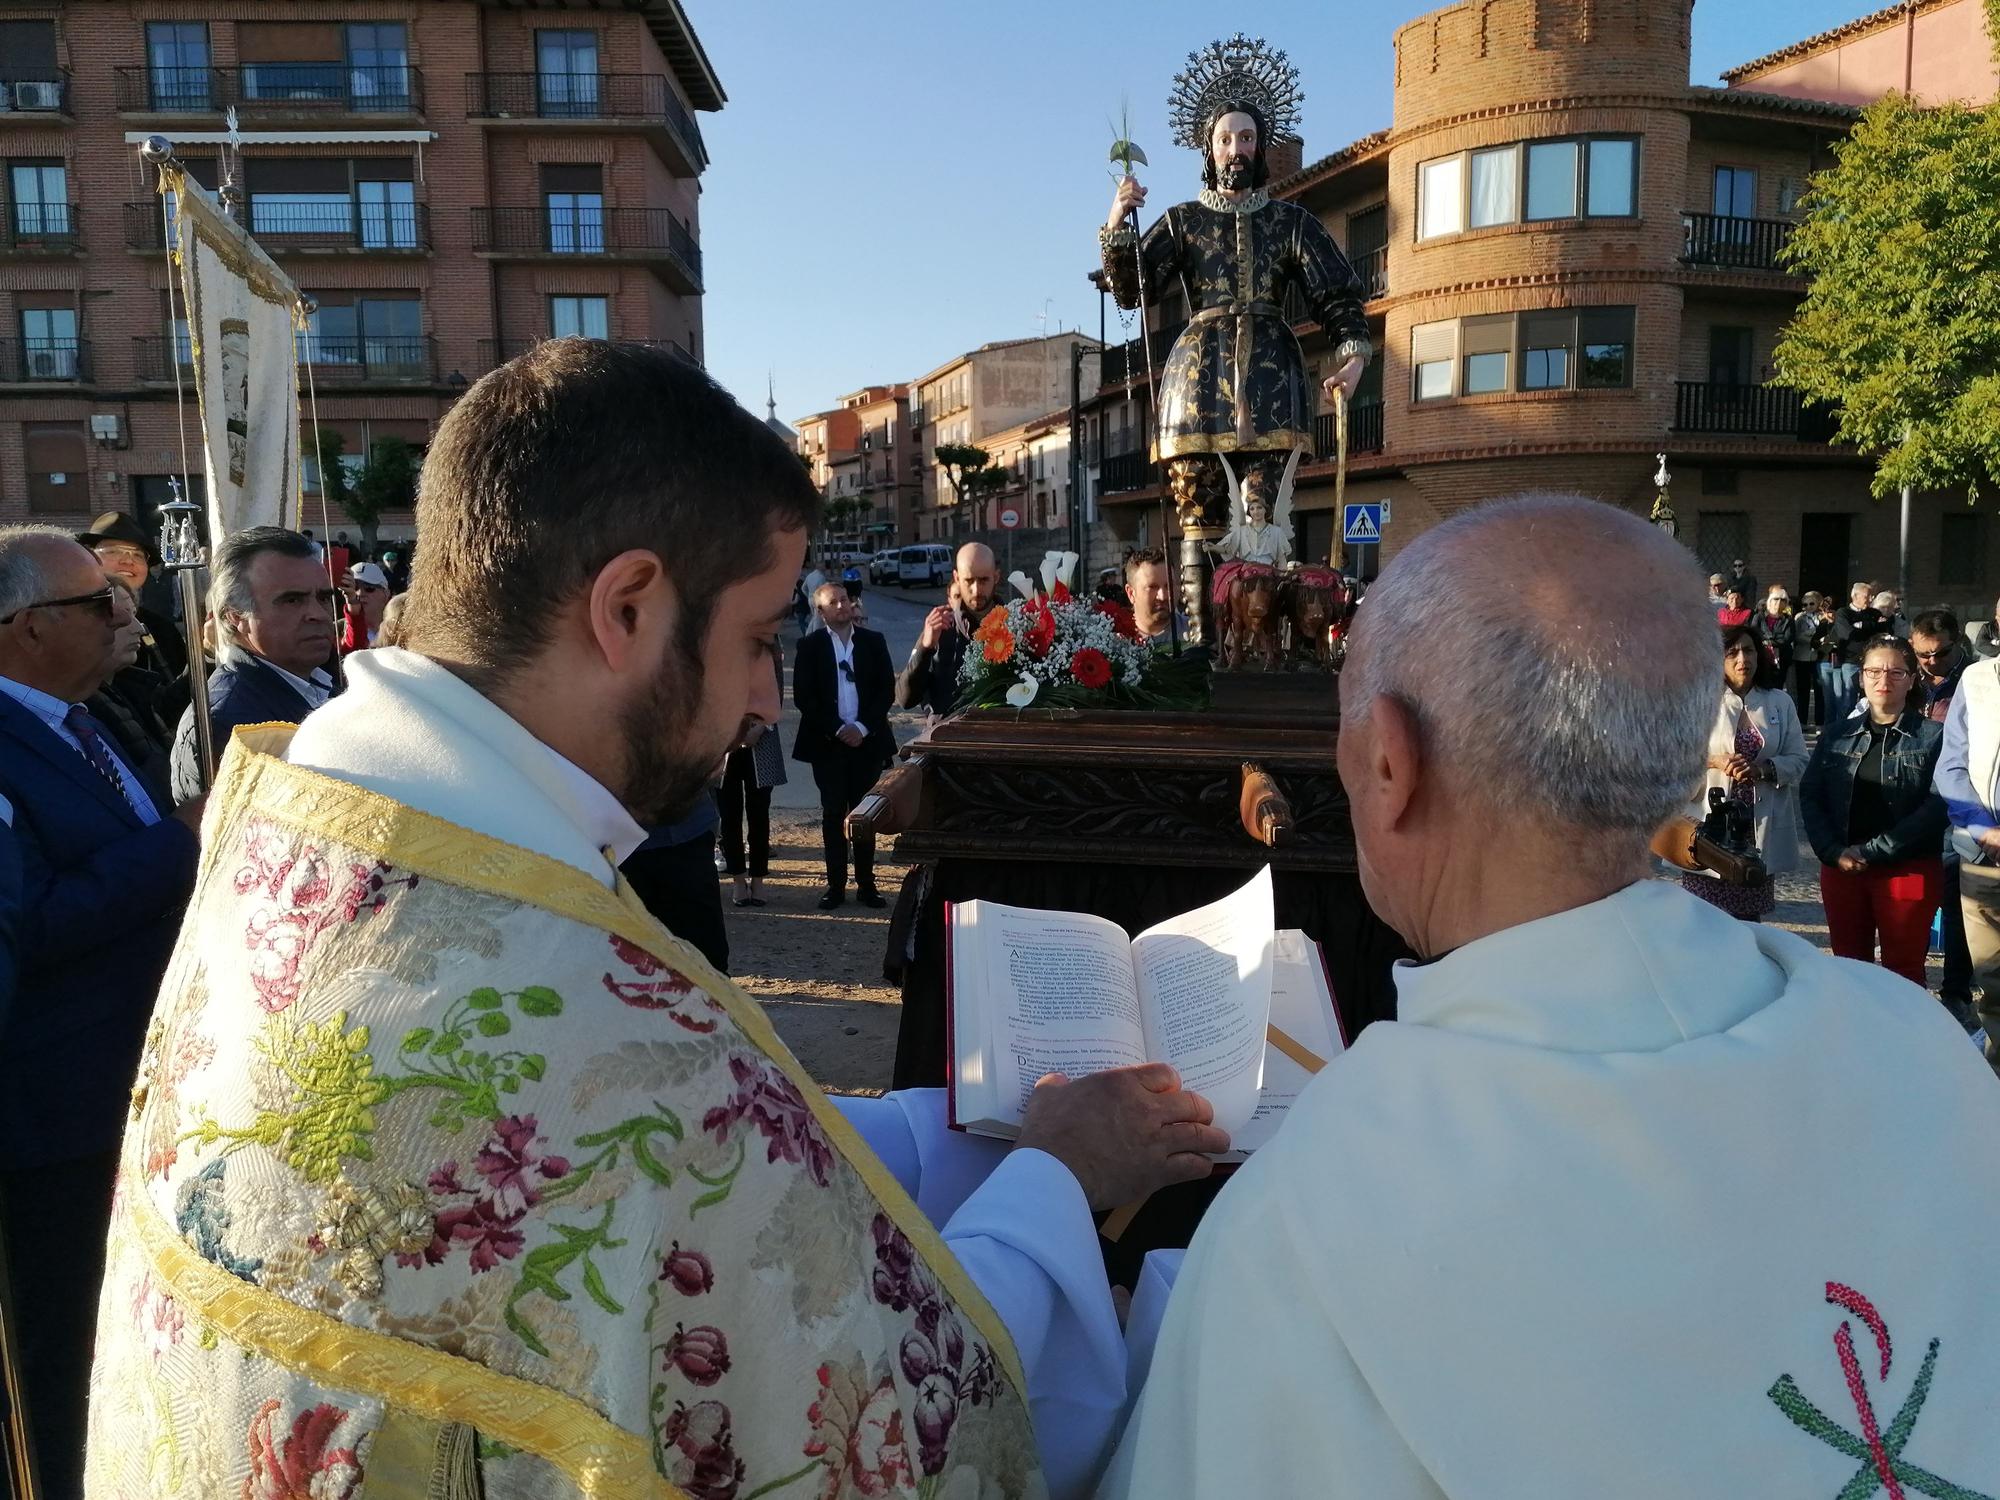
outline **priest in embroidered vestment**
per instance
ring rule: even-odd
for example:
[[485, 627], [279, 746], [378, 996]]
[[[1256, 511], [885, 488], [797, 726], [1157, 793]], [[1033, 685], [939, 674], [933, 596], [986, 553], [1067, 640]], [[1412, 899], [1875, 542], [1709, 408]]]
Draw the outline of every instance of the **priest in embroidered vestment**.
[[1279, 1135], [1222, 1190], [1196, 1235], [1172, 1292], [1139, 1402], [1101, 1494], [1113, 1497], [1315, 1496], [1379, 1500], [2000, 1495], [2000, 1313], [1989, 1296], [2000, 1227], [2000, 1092], [1976, 1049], [1926, 992], [1879, 968], [1834, 958], [1791, 932], [1734, 921], [1647, 872], [1648, 838], [1698, 784], [1719, 688], [1717, 636], [1692, 557], [1641, 518], [1588, 500], [1537, 498], [1482, 506], [1416, 538], [1372, 586], [1342, 673], [1339, 758], [1369, 902], [1422, 957], [1397, 969], [1398, 1011], [1311, 1080]]
[[1123, 1399], [1124, 1353], [1089, 1211], [1203, 1171], [1222, 1136], [1163, 1068], [1041, 1086], [1016, 1151], [944, 1135], [934, 1095], [828, 1103], [750, 1000], [650, 917], [615, 872], [643, 831], [703, 793], [731, 743], [778, 711], [768, 658], [818, 506], [796, 458], [698, 371], [656, 352], [575, 339], [548, 343], [484, 379], [453, 407], [426, 461], [406, 648], [357, 654], [349, 691], [300, 726], [239, 731], [208, 805], [195, 899], [155, 1012], [125, 1141], [93, 1374], [87, 1495], [281, 1498], [358, 1494], [513, 1497], [1012, 1496], [1077, 1493], [1096, 1472]]

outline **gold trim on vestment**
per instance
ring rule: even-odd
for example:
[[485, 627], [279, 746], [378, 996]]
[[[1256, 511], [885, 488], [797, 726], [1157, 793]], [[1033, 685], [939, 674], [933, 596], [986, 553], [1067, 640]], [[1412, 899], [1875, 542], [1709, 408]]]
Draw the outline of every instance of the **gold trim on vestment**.
[[647, 1495], [658, 1500], [688, 1500], [686, 1493], [656, 1473], [649, 1440], [629, 1433], [571, 1395], [424, 1345], [351, 1325], [241, 1280], [197, 1254], [175, 1235], [145, 1192], [133, 1131], [120, 1203], [156, 1277], [176, 1302], [227, 1340], [336, 1391], [371, 1397], [435, 1423], [457, 1423], [551, 1463], [586, 1496], [616, 1500]]
[[1299, 450], [1308, 453], [1314, 448], [1311, 434], [1293, 430], [1280, 430], [1257, 435], [1247, 442], [1239, 442], [1233, 433], [1213, 436], [1199, 433], [1182, 434], [1171, 438], [1163, 447], [1156, 439], [1153, 456], [1155, 462], [1163, 462], [1174, 457], [1195, 454]]
[[[997, 1314], [946, 1247], [936, 1229], [779, 1039], [763, 1010], [652, 917], [623, 878], [609, 890], [589, 874], [560, 861], [461, 827], [363, 788], [280, 760], [298, 726], [280, 723], [238, 728], [203, 819], [205, 844], [222, 807], [241, 801], [257, 814], [348, 845], [410, 872], [515, 901], [620, 937], [659, 959], [702, 988], [794, 1085], [834, 1147], [861, 1176], [880, 1206], [988, 1342], [1025, 1406], [1028, 1388], [1017, 1350]], [[484, 1433], [508, 1439], [472, 1417], [463, 1417]]]

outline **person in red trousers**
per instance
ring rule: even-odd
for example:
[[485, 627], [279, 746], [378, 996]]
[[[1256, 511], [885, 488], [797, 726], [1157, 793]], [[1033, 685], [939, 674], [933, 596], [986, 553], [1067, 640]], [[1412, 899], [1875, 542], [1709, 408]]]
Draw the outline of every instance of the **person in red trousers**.
[[1821, 862], [1821, 892], [1834, 954], [1873, 963], [1879, 939], [1881, 965], [1923, 986], [1929, 929], [1945, 891], [1942, 856], [1947, 810], [1931, 784], [1942, 746], [1942, 726], [1924, 715], [1920, 698], [1911, 701], [1919, 665], [1907, 641], [1880, 635], [1867, 643], [1861, 661], [1860, 683], [1866, 710], [1825, 729], [1800, 787], [1800, 813], [1807, 837]]

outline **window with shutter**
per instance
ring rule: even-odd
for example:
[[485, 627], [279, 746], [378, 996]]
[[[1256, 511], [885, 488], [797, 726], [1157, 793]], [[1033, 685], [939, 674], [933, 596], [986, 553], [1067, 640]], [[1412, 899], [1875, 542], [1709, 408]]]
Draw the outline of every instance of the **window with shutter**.
[[1576, 322], [1575, 313], [1566, 310], [1522, 314], [1521, 320], [1520, 385], [1521, 390], [1562, 389], [1570, 385], [1570, 366], [1575, 342]]
[[1454, 369], [1456, 358], [1456, 323], [1446, 321], [1414, 326], [1411, 335], [1411, 361], [1414, 374], [1414, 398], [1419, 401], [1445, 398], [1454, 395]]
[[1506, 391], [1509, 386], [1508, 374], [1514, 338], [1514, 319], [1510, 313], [1465, 319], [1460, 330], [1460, 347], [1462, 358], [1461, 393], [1468, 395]]
[[85, 511], [90, 508], [85, 427], [82, 422], [49, 422], [23, 424], [22, 432], [30, 511], [40, 513]]

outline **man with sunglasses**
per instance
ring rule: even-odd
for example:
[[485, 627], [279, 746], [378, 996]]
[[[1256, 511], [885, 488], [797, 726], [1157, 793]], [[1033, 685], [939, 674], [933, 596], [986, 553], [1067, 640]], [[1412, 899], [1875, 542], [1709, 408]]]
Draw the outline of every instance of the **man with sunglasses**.
[[[799, 642], [794, 666], [793, 693], [801, 718], [792, 758], [811, 765], [822, 803], [826, 889], [816, 904], [824, 911], [845, 904], [849, 843], [844, 820], [895, 756], [895, 743], [888, 721], [895, 676], [884, 636], [855, 624], [855, 604], [839, 582], [826, 582], [818, 587], [813, 600], [826, 629], [808, 635]], [[852, 851], [857, 898], [864, 907], [881, 908], [887, 905], [874, 884], [872, 834], [854, 839]]]
[[77, 1494], [96, 1292], [118, 1147], [146, 1025], [193, 884], [200, 805], [174, 812], [165, 784], [135, 761], [108, 726], [84, 705], [114, 671], [132, 615], [127, 593], [107, 580], [101, 560], [54, 527], [0, 527], [0, 797], [11, 803], [23, 877], [17, 991], [0, 1043], [0, 1200], [22, 1363], [46, 1494]]
[[[298, 532], [276, 527], [255, 527], [231, 534], [214, 550], [208, 603], [218, 639], [218, 665], [208, 681], [209, 715], [218, 763], [235, 728], [266, 723], [298, 723], [333, 694], [334, 682], [324, 669], [334, 650], [340, 600], [312, 543]], [[178, 800], [196, 795], [203, 787], [191, 707], [181, 718], [173, 756], [173, 792]]]

